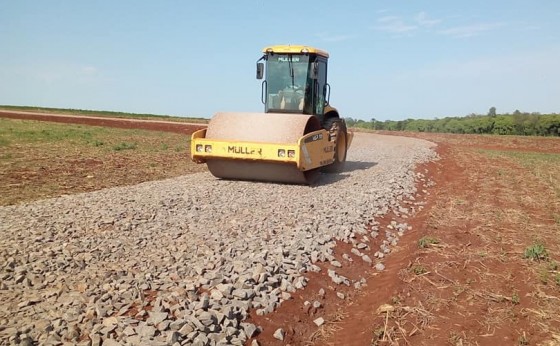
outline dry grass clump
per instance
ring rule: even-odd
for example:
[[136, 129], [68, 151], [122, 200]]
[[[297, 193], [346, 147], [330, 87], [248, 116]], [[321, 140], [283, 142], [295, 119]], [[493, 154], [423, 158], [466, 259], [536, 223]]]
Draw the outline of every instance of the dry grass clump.
[[308, 340], [304, 345], [313, 345], [319, 340], [325, 340], [333, 336], [340, 328], [339, 323], [345, 318], [346, 314], [340, 309], [331, 316], [326, 320], [324, 324], [319, 327], [315, 332], [311, 334]]

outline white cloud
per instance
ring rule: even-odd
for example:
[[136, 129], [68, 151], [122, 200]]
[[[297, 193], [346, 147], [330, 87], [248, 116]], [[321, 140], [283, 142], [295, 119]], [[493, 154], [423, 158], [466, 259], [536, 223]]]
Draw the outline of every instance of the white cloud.
[[426, 27], [431, 27], [441, 22], [441, 20], [437, 19], [433, 19], [429, 18], [426, 12], [423, 11], [418, 13], [415, 17], [416, 22], [420, 25]]
[[495, 29], [503, 26], [506, 24], [501, 22], [495, 23], [481, 23], [463, 26], [459, 26], [446, 29], [438, 31], [439, 33], [457, 38], [466, 38], [480, 35], [481, 34]]
[[400, 34], [410, 32], [418, 29], [418, 26], [414, 25], [407, 24], [401, 17], [393, 16], [386, 16], [377, 19], [378, 25], [374, 27], [375, 29], [395, 34]]
[[384, 16], [377, 19], [378, 24], [379, 23], [385, 23], [397, 21], [401, 20], [401, 17], [395, 16]]
[[374, 29], [394, 34], [399, 34], [410, 33], [418, 30], [422, 28], [429, 28], [439, 24], [442, 20], [430, 18], [426, 12], [422, 11], [411, 18], [405, 18], [398, 16], [384, 16], [377, 19], [377, 24]]

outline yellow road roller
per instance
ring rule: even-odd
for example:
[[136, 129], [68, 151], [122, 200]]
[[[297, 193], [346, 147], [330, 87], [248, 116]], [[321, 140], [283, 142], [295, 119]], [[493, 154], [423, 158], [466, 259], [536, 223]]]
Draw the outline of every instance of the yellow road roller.
[[263, 55], [257, 62], [256, 77], [262, 80], [261, 100], [264, 105], [265, 113], [241, 113], [227, 112], [215, 114], [210, 121], [207, 128], [193, 133], [191, 139], [191, 159], [197, 163], [206, 163], [210, 172], [216, 177], [224, 179], [262, 181], [298, 184], [312, 184], [320, 172], [333, 173], [343, 171], [347, 153], [353, 134], [347, 130], [345, 122], [339, 115], [338, 111], [329, 104], [330, 87], [327, 81], [327, 66], [329, 55], [326, 51], [303, 45], [276, 45], [263, 48]]

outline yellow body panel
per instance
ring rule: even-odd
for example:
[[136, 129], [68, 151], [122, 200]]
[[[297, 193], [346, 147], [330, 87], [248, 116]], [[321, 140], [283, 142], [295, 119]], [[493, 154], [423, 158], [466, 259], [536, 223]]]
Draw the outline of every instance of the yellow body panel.
[[[191, 157], [194, 162], [199, 163], [203, 163], [212, 158], [239, 160], [253, 160], [291, 164], [295, 164], [299, 170], [305, 171], [330, 164], [334, 161], [334, 144], [328, 140], [329, 136], [327, 130], [320, 130], [312, 132], [301, 137], [297, 143], [289, 144], [264, 143], [209, 139], [205, 138], [206, 129], [202, 129], [192, 134], [191, 141]], [[278, 155], [282, 150], [285, 155]], [[293, 155], [289, 154], [293, 151]]]
[[330, 56], [327, 52], [320, 49], [308, 46], [302, 45], [276, 45], [272, 46], [268, 46], [263, 49], [263, 53], [268, 53], [272, 52], [277, 53], [282, 53], [303, 54], [309, 53], [312, 54], [316, 54], [327, 58]]

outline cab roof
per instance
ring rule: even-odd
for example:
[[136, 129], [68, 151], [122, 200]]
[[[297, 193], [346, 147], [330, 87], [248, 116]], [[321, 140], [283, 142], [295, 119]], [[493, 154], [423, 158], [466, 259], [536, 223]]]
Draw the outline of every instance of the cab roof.
[[304, 54], [314, 54], [328, 58], [329, 54], [325, 51], [313, 47], [302, 45], [275, 45], [271, 46], [263, 47], [263, 53], [277, 53], [281, 54], [281, 53]]

